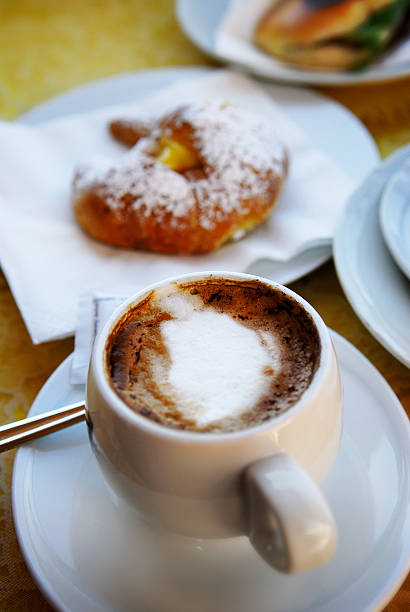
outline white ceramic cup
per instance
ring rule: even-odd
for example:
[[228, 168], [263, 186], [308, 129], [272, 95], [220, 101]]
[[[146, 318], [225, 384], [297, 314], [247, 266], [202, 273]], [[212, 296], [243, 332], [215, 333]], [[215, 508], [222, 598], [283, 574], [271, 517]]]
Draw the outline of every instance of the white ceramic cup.
[[[328, 560], [335, 551], [337, 539], [335, 523], [327, 503], [318, 486], [329, 472], [338, 451], [342, 425], [342, 390], [339, 370], [333, 346], [326, 326], [315, 310], [302, 298], [287, 288], [269, 280], [240, 273], [218, 272], [202, 272], [165, 280], [137, 293], [114, 312], [96, 339], [89, 370], [87, 389], [87, 418], [91, 444], [107, 481], [116, 494], [128, 502], [145, 518], [182, 534], [198, 537], [229, 537], [247, 534], [256, 551], [273, 567], [284, 572], [294, 572], [312, 568]], [[320, 338], [320, 362], [311, 382], [297, 403], [268, 422], [232, 433], [204, 433], [174, 429], [156, 423], [136, 413], [127, 406], [111, 386], [106, 366], [106, 346], [112, 330], [123, 315], [152, 291], [173, 282], [180, 283], [208, 279], [246, 280], [255, 279], [293, 298], [311, 315]]]

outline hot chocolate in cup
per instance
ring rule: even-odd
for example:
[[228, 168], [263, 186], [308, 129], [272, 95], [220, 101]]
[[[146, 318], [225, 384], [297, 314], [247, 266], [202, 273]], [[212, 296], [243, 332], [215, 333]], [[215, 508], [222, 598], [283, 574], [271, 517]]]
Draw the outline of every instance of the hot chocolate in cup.
[[288, 572], [305, 570], [325, 562], [336, 548], [336, 527], [330, 510], [318, 486], [332, 466], [340, 442], [342, 415], [342, 393], [338, 365], [328, 330], [315, 310], [297, 294], [274, 282], [247, 274], [217, 272], [192, 274], [166, 280], [137, 293], [114, 313], [95, 342], [87, 385], [87, 412], [91, 444], [109, 486], [144, 518], [185, 535], [197, 537], [229, 537], [246, 534], [257, 551], [274, 568]]

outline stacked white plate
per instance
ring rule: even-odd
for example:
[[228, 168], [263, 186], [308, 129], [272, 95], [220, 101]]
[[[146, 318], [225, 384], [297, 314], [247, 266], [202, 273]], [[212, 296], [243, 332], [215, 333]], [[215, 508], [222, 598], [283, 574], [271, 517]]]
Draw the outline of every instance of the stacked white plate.
[[403, 363], [410, 368], [410, 144], [386, 159], [361, 185], [350, 198], [336, 233], [333, 249], [338, 276], [351, 305], [363, 323], [384, 347]]

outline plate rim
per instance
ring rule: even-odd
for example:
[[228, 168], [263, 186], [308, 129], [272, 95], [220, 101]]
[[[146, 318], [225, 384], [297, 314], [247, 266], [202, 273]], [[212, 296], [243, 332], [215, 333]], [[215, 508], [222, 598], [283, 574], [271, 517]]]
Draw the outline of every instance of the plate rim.
[[[400, 175], [405, 166], [407, 165], [410, 171], [410, 151], [409, 156], [405, 159], [398, 169], [392, 175], [388, 180], [386, 184], [380, 199], [379, 220], [382, 233], [386, 244], [393, 258], [402, 271], [410, 281], [410, 261], [408, 264], [407, 262], [391, 233], [389, 229], [392, 227], [388, 219], [388, 210], [389, 206], [388, 202], [391, 198], [391, 193], [395, 189], [397, 181], [401, 179]], [[410, 174], [408, 180], [410, 186]]]
[[[207, 74], [218, 71], [231, 71], [231, 67], [223, 66], [218, 67], [207, 65], [194, 64], [190, 65], [181, 65], [158, 67], [145, 70], [131, 70], [86, 81], [48, 98], [35, 105], [17, 117], [16, 121], [28, 125], [34, 125], [51, 120], [61, 118], [69, 115], [65, 113], [56, 117], [40, 119], [35, 116], [39, 113], [43, 113], [51, 105], [57, 104], [68, 97], [82, 95], [98, 87], [111, 86], [124, 80], [131, 79], [160, 78], [164, 75], [174, 75], [176, 79], [182, 77], [182, 73], [186, 73], [187, 77], [197, 77], [200, 73]], [[296, 84], [287, 82], [257, 79], [251, 73], [247, 78], [254, 79], [261, 88], [273, 89], [278, 88], [284, 90], [301, 92], [313, 101], [320, 101], [329, 104], [348, 117], [357, 130], [367, 139], [377, 162], [381, 161], [381, 154], [374, 137], [367, 127], [354, 112], [338, 100], [333, 98], [323, 91], [319, 91], [310, 87], [303, 83]], [[100, 108], [111, 106], [104, 103]]]
[[[35, 451], [30, 444], [20, 447], [17, 451], [13, 468], [12, 481], [12, 513], [17, 537], [23, 557], [38, 587], [48, 601], [58, 609], [69, 612], [71, 608], [64, 602], [63, 597], [56, 588], [47, 578], [46, 571], [41, 568], [38, 559], [38, 553], [30, 540], [28, 530], [22, 524], [25, 520], [25, 505], [19, 503], [24, 495], [24, 482], [27, 471], [30, 467], [32, 458]], [[332, 339], [342, 352], [348, 351], [360, 362], [362, 367], [366, 368], [371, 378], [377, 380], [389, 401], [389, 413], [396, 437], [400, 441], [399, 452], [395, 446], [396, 452], [405, 459], [406, 454], [410, 456], [410, 423], [402, 405], [390, 385], [368, 358], [348, 340], [338, 333], [330, 329]], [[404, 581], [410, 568], [410, 559], [406, 559], [403, 553], [397, 563], [398, 569], [388, 582], [384, 585], [383, 592], [377, 600], [377, 593], [372, 597], [370, 603], [363, 612], [380, 612], [395, 595]], [[58, 382], [59, 377], [65, 375], [65, 371], [69, 368], [73, 354], [71, 353], [54, 371], [43, 385], [35, 399], [29, 411], [30, 415], [39, 413], [38, 407], [49, 392], [49, 386]], [[407, 461], [406, 479], [409, 484], [409, 465]], [[75, 583], [63, 577], [72, 588], [75, 588]], [[90, 600], [89, 593], [81, 591], [82, 596]], [[82, 385], [74, 388], [86, 388]], [[98, 600], [91, 598], [94, 604]], [[67, 379], [68, 386], [72, 386]]]
[[326, 71], [315, 72], [310, 70], [304, 71], [300, 70], [287, 78], [280, 75], [274, 76], [267, 74], [264, 70], [249, 66], [246, 62], [236, 61], [231, 60], [220, 54], [212, 47], [208, 46], [194, 35], [184, 12], [186, 2], [190, 3], [194, 0], [176, 0], [175, 7], [175, 14], [179, 24], [184, 33], [192, 43], [208, 56], [220, 62], [233, 64], [239, 66], [255, 75], [269, 80], [290, 83], [333, 87], [356, 86], [367, 84], [387, 83], [391, 81], [404, 79], [410, 75], [410, 61], [403, 63], [403, 68], [399, 68], [391, 73], [387, 74], [381, 74], [376, 70], [366, 74], [361, 73], [358, 75], [347, 73], [338, 73]]
[[[24, 503], [21, 502], [25, 492], [19, 490], [18, 479], [21, 478], [23, 483], [25, 474], [30, 468], [34, 452], [29, 443], [17, 448], [14, 460], [12, 473], [11, 496], [12, 514], [15, 531], [19, 547], [25, 562], [36, 585], [47, 601], [59, 611], [70, 612], [63, 602], [54, 585], [51, 585], [47, 579], [46, 572], [40, 566], [34, 546], [29, 537], [28, 530], [24, 524], [25, 516], [21, 516], [22, 511], [19, 506], [24, 509]], [[69, 367], [74, 353], [70, 353], [57, 367], [51, 374], [45, 382], [36, 396], [28, 412], [27, 417], [37, 414], [37, 405], [41, 403], [43, 396], [47, 395], [49, 387], [64, 373], [65, 369]], [[21, 489], [24, 489], [24, 485], [21, 485]]]
[[[352, 193], [346, 205], [335, 232], [333, 243], [333, 256], [336, 271], [339, 281], [348, 300], [351, 306], [362, 323], [383, 347], [402, 363], [410, 369], [410, 353], [406, 354], [395, 341], [392, 343], [388, 334], [381, 332], [363, 312], [361, 293], [354, 290], [358, 283], [352, 283], [351, 267], [350, 264], [344, 255], [344, 241], [345, 235], [344, 226], [357, 197], [357, 193], [365, 188], [365, 186], [372, 177], [381, 172], [385, 164], [394, 164], [395, 160], [401, 159], [410, 154], [410, 143], [396, 151], [382, 162], [380, 166], [370, 173], [363, 183]], [[376, 209], [374, 213], [379, 220], [379, 213], [380, 197], [368, 207]]]
[[[20, 114], [14, 121], [23, 123], [27, 125], [33, 125], [55, 119], [36, 119], [32, 120], [31, 116], [43, 111], [51, 104], [57, 103], [72, 95], [76, 96], [92, 89], [97, 86], [111, 85], [113, 81], [121, 81], [125, 79], [137, 77], [146, 78], [154, 77], [163, 73], [179, 73], [186, 72], [187, 74], [197, 72], [204, 72], [215, 70], [213, 66], [189, 64], [191, 65], [176, 65], [151, 68], [138, 70], [130, 70], [88, 80], [85, 81], [47, 98]], [[104, 103], [102, 107], [108, 106]], [[66, 113], [60, 117], [66, 116]]]

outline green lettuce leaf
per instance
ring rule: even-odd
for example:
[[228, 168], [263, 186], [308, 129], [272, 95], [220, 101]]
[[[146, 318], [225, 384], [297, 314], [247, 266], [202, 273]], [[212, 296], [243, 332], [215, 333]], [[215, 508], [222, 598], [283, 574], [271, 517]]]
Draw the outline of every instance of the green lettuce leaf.
[[367, 21], [358, 27], [346, 37], [348, 41], [361, 46], [367, 47], [371, 55], [373, 55], [380, 52], [391, 37], [404, 15], [406, 9], [410, 7], [410, 0], [395, 0], [393, 3], [379, 10], [369, 17]]

